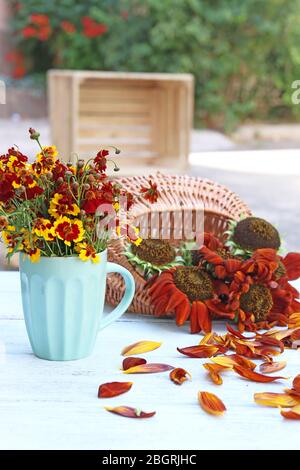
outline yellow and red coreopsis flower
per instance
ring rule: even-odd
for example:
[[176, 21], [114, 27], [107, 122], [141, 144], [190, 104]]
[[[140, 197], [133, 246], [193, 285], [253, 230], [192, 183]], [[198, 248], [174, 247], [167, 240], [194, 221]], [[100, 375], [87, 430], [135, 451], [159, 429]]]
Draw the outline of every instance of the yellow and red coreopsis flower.
[[16, 232], [16, 228], [14, 226], [8, 225], [5, 230], [2, 231], [2, 238], [7, 247], [7, 249], [8, 253], [12, 253], [17, 246], [18, 246], [19, 251], [23, 249], [23, 244], [19, 233]]
[[100, 255], [96, 253], [95, 249], [90, 245], [85, 242], [76, 245], [75, 249], [78, 254], [79, 252], [79, 257], [82, 261], [86, 261], [90, 260], [94, 263], [98, 263], [100, 260]]
[[84, 231], [83, 224], [81, 220], [77, 219], [71, 219], [67, 217], [63, 217], [58, 219], [54, 222], [54, 227], [55, 233], [59, 239], [63, 240], [66, 245], [69, 246], [71, 245], [71, 242], [77, 243], [83, 241]]
[[54, 228], [51, 221], [49, 219], [43, 218], [38, 218], [35, 222], [33, 228], [33, 233], [39, 237], [43, 238], [47, 241], [53, 241], [55, 237], [55, 233]]
[[32, 165], [32, 167], [35, 172], [35, 173], [39, 175], [44, 174], [50, 171], [54, 168], [58, 153], [56, 147], [54, 146], [45, 146], [47, 147], [43, 147], [43, 151], [37, 154], [36, 159], [36, 160]]
[[50, 202], [50, 206], [48, 211], [50, 215], [56, 219], [60, 218], [60, 217], [68, 215], [72, 215], [77, 216], [80, 212], [80, 210], [77, 204], [73, 203], [71, 199], [67, 196], [63, 194], [57, 193], [55, 193], [51, 201]]

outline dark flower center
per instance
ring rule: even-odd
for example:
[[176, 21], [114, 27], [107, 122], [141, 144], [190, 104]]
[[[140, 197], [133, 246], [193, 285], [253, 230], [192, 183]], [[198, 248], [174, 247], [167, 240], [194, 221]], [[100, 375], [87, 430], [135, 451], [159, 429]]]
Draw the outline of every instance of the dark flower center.
[[253, 250], [261, 248], [272, 248], [278, 250], [280, 246], [280, 237], [278, 232], [276, 228], [264, 219], [253, 217], [249, 217], [237, 223], [233, 235], [233, 241], [239, 245], [244, 249]]
[[191, 302], [199, 300], [202, 301], [212, 298], [213, 294], [213, 285], [211, 280], [208, 274], [204, 271], [197, 267], [181, 267], [177, 268], [173, 275], [174, 282], [178, 289], [185, 293]]
[[240, 298], [240, 306], [246, 313], [253, 314], [255, 317], [256, 321], [262, 321], [266, 319], [269, 313], [273, 306], [272, 296], [269, 289], [267, 287], [257, 284], [252, 284], [247, 293], [243, 293]]
[[176, 252], [174, 247], [166, 240], [152, 239], [144, 239], [139, 246], [132, 245], [132, 252], [136, 255], [141, 259], [147, 262], [160, 266], [170, 263], [175, 260], [176, 256]]

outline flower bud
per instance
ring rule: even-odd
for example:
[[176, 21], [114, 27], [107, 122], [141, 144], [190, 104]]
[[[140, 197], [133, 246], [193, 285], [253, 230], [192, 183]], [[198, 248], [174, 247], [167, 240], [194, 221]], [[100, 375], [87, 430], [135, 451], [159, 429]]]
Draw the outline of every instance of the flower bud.
[[77, 167], [79, 168], [83, 168], [84, 164], [85, 163], [83, 159], [79, 159], [77, 163]]
[[40, 136], [40, 133], [38, 132], [33, 128], [29, 128], [30, 139], [34, 140], [38, 140]]

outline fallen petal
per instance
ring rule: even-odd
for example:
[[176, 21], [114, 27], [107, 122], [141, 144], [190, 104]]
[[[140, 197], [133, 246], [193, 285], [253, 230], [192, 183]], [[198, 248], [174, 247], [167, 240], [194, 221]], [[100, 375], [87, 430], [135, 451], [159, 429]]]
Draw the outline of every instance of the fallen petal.
[[281, 410], [281, 414], [284, 418], [294, 420], [300, 420], [300, 405], [298, 405], [287, 411], [285, 410]]
[[202, 344], [204, 345], [199, 345], [182, 348], [177, 348], [177, 349], [180, 353], [193, 358], [206, 358], [211, 357], [217, 354], [221, 354], [225, 351], [226, 353], [227, 348], [225, 348], [219, 345], [206, 345]]
[[114, 413], [124, 417], [133, 418], [149, 418], [155, 415], [156, 411], [147, 413], [135, 408], [124, 406], [120, 406], [118, 407], [105, 407], [106, 410], [112, 413]]
[[179, 385], [180, 385], [185, 381], [192, 378], [190, 373], [185, 370], [186, 369], [180, 368], [174, 368], [170, 373], [170, 379], [175, 383]]
[[205, 411], [210, 414], [217, 415], [222, 415], [226, 410], [226, 408], [223, 402], [215, 395], [209, 392], [201, 392], [201, 390], [198, 394], [198, 399], [199, 403], [203, 409]]
[[174, 367], [166, 364], [154, 363], [145, 363], [147, 364], [143, 364], [136, 366], [129, 368], [131, 369], [124, 370], [123, 374], [135, 374], [152, 373], [156, 373], [168, 371], [174, 369]]
[[120, 395], [124, 393], [125, 393], [131, 389], [133, 383], [131, 382], [113, 382], [109, 383], [106, 383], [99, 386], [98, 393], [98, 398], [108, 398]]
[[147, 362], [145, 359], [141, 358], [140, 358], [129, 357], [124, 359], [122, 364], [123, 370], [126, 370], [132, 367], [137, 366], [142, 364], [146, 364]]
[[273, 407], [292, 407], [297, 405], [300, 404], [300, 398], [298, 399], [283, 393], [279, 393], [266, 392], [262, 393], [258, 393], [254, 394], [254, 399], [256, 403], [261, 405]]
[[300, 392], [300, 374], [296, 376], [293, 381], [293, 389], [294, 389], [298, 392]]
[[230, 354], [232, 355], [222, 356], [218, 356], [210, 359], [217, 364], [221, 365], [221, 366], [233, 368], [234, 365], [240, 365], [246, 368], [253, 370], [256, 368], [256, 364], [248, 359], [245, 358], [237, 354]]
[[239, 365], [235, 365], [233, 368], [234, 371], [244, 378], [245, 378], [252, 381], [264, 383], [271, 382], [281, 379], [286, 379], [288, 378], [277, 376], [267, 376], [246, 368]]
[[300, 391], [294, 390], [296, 389], [290, 389], [286, 388], [285, 387], [284, 392], [287, 394], [292, 396], [297, 399], [298, 398], [300, 398]]
[[214, 363], [215, 364], [209, 363], [204, 363], [203, 366], [209, 373], [211, 380], [217, 385], [221, 385], [223, 384], [223, 380], [220, 374], [220, 373], [230, 369], [233, 367], [228, 367]]
[[267, 374], [279, 371], [286, 367], [286, 361], [281, 361], [283, 362], [266, 362], [261, 364], [260, 367], [260, 371], [265, 374]]
[[162, 343], [161, 342], [145, 341], [141, 341], [130, 345], [126, 347], [122, 350], [121, 355], [126, 356], [141, 354], [147, 352], [152, 351], [160, 347]]

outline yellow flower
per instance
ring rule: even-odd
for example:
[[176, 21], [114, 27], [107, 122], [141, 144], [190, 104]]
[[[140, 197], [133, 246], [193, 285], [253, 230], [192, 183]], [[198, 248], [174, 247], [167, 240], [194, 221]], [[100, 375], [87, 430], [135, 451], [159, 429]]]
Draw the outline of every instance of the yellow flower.
[[35, 221], [34, 226], [32, 232], [39, 237], [43, 238], [47, 241], [52, 241], [55, 237], [55, 233], [54, 228], [50, 220], [45, 218], [39, 218]]
[[86, 261], [90, 260], [94, 263], [99, 263], [100, 261], [100, 256], [98, 255], [93, 247], [85, 242], [77, 244], [75, 249], [78, 254], [79, 252], [79, 257], [82, 261]]
[[70, 219], [67, 217], [62, 217], [54, 222], [53, 226], [56, 234], [59, 239], [63, 240], [66, 245], [69, 246], [71, 245], [71, 241], [77, 243], [82, 241], [84, 234], [84, 230], [83, 225], [81, 220], [77, 219]]
[[40, 253], [41, 255], [40, 249], [36, 248], [32, 250], [31, 250], [28, 254], [32, 263], [36, 263], [39, 262], [40, 258]]
[[20, 237], [16, 232], [16, 227], [10, 225], [5, 228], [7, 229], [2, 231], [2, 238], [7, 247], [7, 249], [8, 253], [12, 253], [16, 247], [18, 247], [18, 251], [21, 251], [23, 248], [23, 244], [20, 239]]
[[12, 184], [13, 188], [16, 189], [20, 188], [21, 186], [21, 184], [16, 182], [17, 181], [13, 181]]
[[50, 206], [48, 212], [51, 216], [57, 219], [63, 216], [68, 215], [72, 215], [77, 216], [80, 212], [80, 208], [75, 204], [71, 202], [70, 201], [67, 197], [62, 194], [58, 193], [55, 193], [55, 194], [51, 201], [50, 202]]
[[56, 147], [54, 146], [46, 146], [48, 147], [43, 147], [43, 152], [38, 153], [36, 156], [36, 161], [37, 162], [33, 163], [32, 167], [36, 174], [44, 174], [50, 171], [54, 168], [58, 153]]

